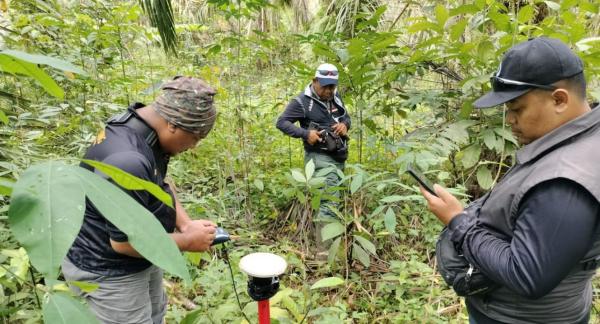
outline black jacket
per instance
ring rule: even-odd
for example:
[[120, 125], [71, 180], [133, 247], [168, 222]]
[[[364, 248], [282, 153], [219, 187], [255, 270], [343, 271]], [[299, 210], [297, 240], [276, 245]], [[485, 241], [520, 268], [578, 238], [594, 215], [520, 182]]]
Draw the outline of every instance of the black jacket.
[[[328, 102], [321, 101], [313, 92], [309, 84], [303, 92], [290, 101], [283, 113], [279, 117], [275, 126], [284, 133], [295, 138], [303, 138], [305, 151], [310, 152], [316, 152], [325, 153], [316, 145], [312, 145], [308, 144], [307, 140], [309, 132], [308, 130], [310, 122], [314, 122], [325, 127], [329, 127], [339, 122], [346, 124], [348, 131], [351, 126], [351, 119], [343, 102], [339, 94], [336, 92], [332, 101]], [[335, 159], [341, 162], [345, 161], [347, 157], [347, 151], [345, 152], [332, 152], [328, 153]], [[299, 121], [300, 127], [293, 124]]]

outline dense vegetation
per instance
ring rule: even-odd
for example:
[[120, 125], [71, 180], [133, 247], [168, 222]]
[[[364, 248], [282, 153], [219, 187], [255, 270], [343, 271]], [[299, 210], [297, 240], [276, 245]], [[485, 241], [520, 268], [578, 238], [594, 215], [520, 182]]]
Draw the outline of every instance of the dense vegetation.
[[[151, 103], [161, 82], [175, 75], [201, 76], [217, 88], [219, 116], [215, 130], [195, 149], [173, 159], [169, 171], [182, 192], [178, 195], [193, 217], [213, 219], [238, 237], [228, 248], [244, 313], [254, 322], [257, 308], [245, 291], [246, 276], [237, 269], [238, 258], [253, 251], [271, 251], [285, 257], [290, 264], [279, 294], [272, 299], [272, 317], [282, 323], [306, 321], [318, 323], [417, 322], [432, 323], [465, 322], [465, 307], [435, 272], [434, 245], [442, 225], [427, 211], [413, 181], [403, 174], [407, 164], [412, 161], [467, 202], [493, 186], [511, 164], [517, 144], [503, 122], [503, 109], [472, 110], [471, 102], [490, 87], [488, 81], [504, 51], [517, 42], [539, 35], [558, 37], [573, 47], [584, 60], [588, 79], [593, 85], [600, 70], [600, 5], [594, 0], [540, 1], [478, 1], [280, 0], [67, 1], [0, 0], [0, 301], [2, 323], [52, 322], [59, 318], [56, 309], [73, 314], [83, 310], [63, 300], [64, 284], [54, 277], [53, 261], [42, 262], [18, 243], [20, 230], [9, 225], [10, 196], [18, 178], [34, 187], [38, 178], [54, 190], [55, 214], [77, 209], [71, 198], [80, 193], [94, 195], [95, 182], [79, 174], [84, 191], [74, 189], [68, 175], [107, 118], [135, 101]], [[285, 137], [273, 125], [286, 104], [307, 85], [318, 62], [336, 63], [341, 72], [340, 89], [353, 117], [350, 157], [340, 186], [329, 190], [342, 192], [338, 223], [327, 225], [325, 236], [334, 240], [327, 260], [316, 260], [310, 222], [323, 194], [323, 180], [310, 165], [304, 168], [301, 142]], [[245, 321], [236, 299], [222, 249], [216, 248], [205, 254], [185, 253], [191, 280], [185, 285], [181, 269], [173, 263], [166, 280], [170, 298], [168, 322], [224, 323]], [[592, 86], [589, 92], [590, 101], [600, 99], [600, 93]], [[324, 288], [310, 289], [312, 284], [325, 277]], [[27, 171], [28, 167], [50, 160], [58, 160]]]

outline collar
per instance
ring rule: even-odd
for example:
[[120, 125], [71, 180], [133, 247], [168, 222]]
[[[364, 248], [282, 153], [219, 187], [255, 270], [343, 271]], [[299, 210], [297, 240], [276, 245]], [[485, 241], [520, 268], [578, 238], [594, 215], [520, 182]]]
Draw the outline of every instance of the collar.
[[[312, 83], [309, 83], [306, 87], [304, 91], [304, 95], [313, 99], [321, 104], [325, 107], [327, 107], [324, 101], [321, 100], [314, 92], [312, 85]], [[334, 93], [333, 99], [330, 101], [332, 101], [337, 105], [345, 110], [345, 109], [344, 105], [339, 97], [339, 95], [337, 89], [336, 89]]]
[[597, 106], [592, 107], [592, 110], [580, 116], [553, 130], [547, 134], [522, 148], [516, 153], [516, 159], [518, 164], [524, 164], [536, 158], [545, 152], [582, 133], [594, 127], [600, 127], [600, 108]]

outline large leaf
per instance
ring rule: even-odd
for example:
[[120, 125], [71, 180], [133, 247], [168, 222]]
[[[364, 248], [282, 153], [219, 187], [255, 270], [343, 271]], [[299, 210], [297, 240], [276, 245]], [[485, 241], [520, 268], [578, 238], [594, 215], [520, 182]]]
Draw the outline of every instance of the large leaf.
[[397, 221], [396, 216], [393, 209], [391, 207], [387, 209], [387, 210], [384, 217], [384, 223], [387, 230], [391, 233], [395, 233], [395, 229], [397, 224]]
[[310, 288], [311, 289], [328, 288], [333, 287], [341, 285], [345, 283], [344, 279], [337, 277], [327, 277], [329, 278], [324, 278], [319, 280], [313, 284]]
[[32, 54], [27, 53], [15, 50], [9, 50], [7, 49], [0, 51], [0, 54], [6, 55], [28, 62], [36, 64], [47, 65], [52, 67], [63, 71], [67, 71], [77, 73], [83, 75], [87, 75], [87, 73], [80, 68], [66, 61], [52, 57], [42, 55]]
[[487, 190], [491, 188], [493, 184], [493, 180], [491, 172], [486, 166], [480, 166], [477, 171], [477, 180], [479, 184], [482, 188]]
[[322, 240], [325, 241], [332, 238], [336, 237], [344, 233], [345, 229], [345, 228], [341, 223], [337, 222], [333, 222], [324, 226], [321, 230], [321, 232]]
[[481, 148], [479, 144], [473, 144], [466, 148], [463, 153], [462, 162], [463, 167], [466, 169], [470, 168], [475, 165], [479, 161], [479, 157], [481, 153]]
[[173, 201], [171, 195], [162, 190], [163, 189], [154, 183], [136, 177], [114, 166], [97, 161], [84, 159], [83, 162], [92, 166], [108, 176], [122, 187], [128, 190], [145, 190], [167, 205], [173, 208]]
[[376, 248], [374, 244], [370, 241], [358, 235], [355, 235], [354, 237], [355, 239], [365, 250], [374, 255], [376, 255]]
[[151, 25], [157, 28], [162, 41], [165, 52], [168, 52], [176, 54], [176, 48], [178, 40], [175, 25], [175, 23], [171, 0], [139, 0], [140, 5], [150, 18]]
[[19, 59], [2, 53], [0, 53], [0, 70], [14, 74], [21, 74], [29, 76], [33, 78], [50, 94], [60, 99], [64, 99], [64, 92], [49, 75], [34, 64]]
[[330, 266], [333, 265], [333, 261], [334, 261], [338, 253], [342, 237], [340, 236], [333, 241], [333, 242], [329, 248], [328, 253], [328, 263]]
[[19, 241], [29, 254], [31, 262], [38, 271], [48, 278], [55, 279], [58, 275], [58, 270], [61, 263], [79, 231], [82, 223], [85, 209], [85, 195], [77, 177], [73, 173], [71, 167], [59, 162], [51, 161], [28, 168], [14, 185], [9, 210], [9, 222], [15, 238]]
[[311, 179], [314, 173], [315, 169], [315, 165], [313, 159], [310, 159], [308, 163], [307, 163], [305, 167], [305, 171], [306, 179], [309, 180]]
[[351, 193], [353, 194], [359, 190], [363, 183], [363, 175], [362, 173], [358, 173], [354, 175], [352, 180], [350, 190], [351, 188]]
[[45, 303], [43, 305], [43, 314], [45, 323], [54, 324], [91, 323], [99, 323], [95, 316], [91, 312], [88, 308], [76, 299], [67, 293], [63, 292], [56, 292], [54, 293], [49, 293]]
[[298, 170], [297, 169], [293, 169], [292, 171], [291, 169], [292, 176], [296, 181], [302, 183], [306, 183], [306, 179], [302, 173]]
[[179, 276], [188, 282], [190, 278], [185, 261], [176, 244], [166, 232], [155, 216], [116, 186], [107, 181], [98, 175], [83, 168], [73, 167], [73, 172], [77, 174], [85, 190], [87, 196], [101, 213], [120, 230], [127, 234], [129, 243], [142, 255], [152, 263], [175, 275]]
[[366, 251], [358, 245], [356, 243], [352, 243], [352, 252], [353, 258], [358, 259], [364, 266], [368, 268], [370, 265], [370, 258]]

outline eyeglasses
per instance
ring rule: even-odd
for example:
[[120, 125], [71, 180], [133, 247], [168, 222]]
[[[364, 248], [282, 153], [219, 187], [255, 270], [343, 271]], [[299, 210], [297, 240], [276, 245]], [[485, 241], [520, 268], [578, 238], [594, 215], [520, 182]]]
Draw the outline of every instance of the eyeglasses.
[[338, 71], [321, 70], [318, 70], [318, 73], [323, 76], [338, 76]]
[[554, 86], [550, 85], [545, 85], [530, 83], [514, 80], [507, 79], [496, 76], [492, 76], [490, 79], [491, 84], [494, 91], [501, 91], [521, 89], [530, 87], [548, 90], [553, 90], [558, 89]]

